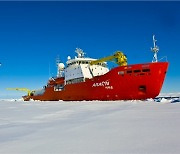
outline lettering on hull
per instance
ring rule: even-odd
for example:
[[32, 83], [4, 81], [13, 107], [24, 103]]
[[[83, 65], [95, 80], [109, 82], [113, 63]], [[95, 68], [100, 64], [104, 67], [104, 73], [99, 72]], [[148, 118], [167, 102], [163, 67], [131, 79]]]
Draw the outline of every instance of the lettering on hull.
[[97, 82], [93, 83], [92, 87], [105, 87], [105, 89], [113, 89], [113, 86], [111, 86], [109, 80], [105, 80], [107, 81]]

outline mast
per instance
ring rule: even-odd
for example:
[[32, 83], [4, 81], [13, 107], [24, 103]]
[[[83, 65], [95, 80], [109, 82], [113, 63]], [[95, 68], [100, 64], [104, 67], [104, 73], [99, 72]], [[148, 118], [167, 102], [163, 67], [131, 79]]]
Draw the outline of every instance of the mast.
[[78, 58], [84, 58], [85, 53], [84, 52], [82, 49], [78, 48], [77, 47], [75, 51], [78, 55]]
[[60, 75], [59, 67], [58, 66], [60, 62], [59, 54], [56, 59], [57, 72], [57, 77], [61, 76]]
[[151, 49], [152, 52], [154, 52], [154, 54], [152, 62], [158, 62], [157, 54], [159, 50], [159, 48], [156, 44], [157, 39], [156, 41], [155, 36], [154, 34], [153, 36], [153, 43], [154, 47], [152, 48]]

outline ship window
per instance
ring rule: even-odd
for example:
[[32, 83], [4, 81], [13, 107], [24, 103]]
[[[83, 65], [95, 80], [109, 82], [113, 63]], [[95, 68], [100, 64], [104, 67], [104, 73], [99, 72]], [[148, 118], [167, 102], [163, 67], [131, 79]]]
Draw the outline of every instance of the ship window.
[[142, 72], [150, 72], [150, 69], [143, 69]]
[[127, 70], [127, 73], [132, 73], [132, 70]]
[[139, 91], [144, 92], [146, 92], [146, 86], [144, 85], [140, 85], [139, 87]]
[[138, 73], [142, 71], [139, 70], [134, 70], [134, 73]]
[[119, 71], [118, 73], [119, 75], [123, 75], [124, 73], [124, 71]]
[[[74, 79], [66, 81], [66, 84], [72, 84], [82, 82], [84, 81], [83, 78], [78, 78]], [[63, 88], [64, 88], [64, 87], [63, 86]]]
[[54, 91], [60, 91], [64, 89], [64, 85], [63, 84], [59, 84], [54, 87]]
[[106, 67], [106, 64], [103, 63], [102, 66], [105, 67]]

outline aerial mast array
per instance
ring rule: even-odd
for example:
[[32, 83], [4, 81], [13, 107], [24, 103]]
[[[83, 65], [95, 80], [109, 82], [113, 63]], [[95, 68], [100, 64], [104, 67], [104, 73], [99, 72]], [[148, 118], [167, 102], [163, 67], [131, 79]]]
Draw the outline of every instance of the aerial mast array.
[[155, 36], [154, 34], [153, 36], [153, 43], [154, 47], [152, 48], [151, 49], [152, 52], [154, 52], [154, 54], [152, 62], [158, 62], [157, 54], [159, 50], [159, 48], [156, 44], [157, 39], [156, 41]]

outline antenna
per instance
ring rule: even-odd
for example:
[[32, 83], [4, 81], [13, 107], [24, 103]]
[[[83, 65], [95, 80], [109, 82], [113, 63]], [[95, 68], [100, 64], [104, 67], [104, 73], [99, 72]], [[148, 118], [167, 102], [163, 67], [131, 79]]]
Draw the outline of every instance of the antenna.
[[58, 66], [60, 62], [60, 59], [58, 54], [56, 60], [57, 72], [57, 76], [59, 76], [59, 70]]
[[57, 67], [58, 65], [60, 62], [59, 54], [56, 59], [56, 63]]
[[77, 47], [75, 51], [78, 55], [78, 58], [83, 58], [85, 54], [82, 49], [78, 48]]
[[154, 52], [154, 54], [152, 62], [158, 62], [157, 55], [158, 50], [159, 52], [159, 48], [156, 44], [156, 40], [157, 41], [155, 38], [155, 35], [153, 35], [153, 43], [154, 47], [152, 48], [151, 49], [152, 52]]

